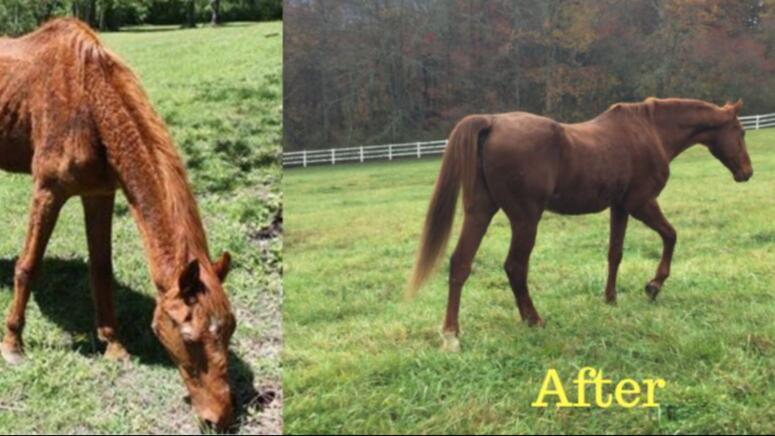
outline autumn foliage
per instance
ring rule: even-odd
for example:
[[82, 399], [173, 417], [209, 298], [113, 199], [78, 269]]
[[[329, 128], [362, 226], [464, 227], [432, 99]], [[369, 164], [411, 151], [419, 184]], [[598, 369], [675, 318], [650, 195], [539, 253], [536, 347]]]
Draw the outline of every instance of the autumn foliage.
[[459, 118], [470, 113], [524, 110], [568, 121], [587, 119], [617, 101], [639, 101], [649, 96], [693, 97], [721, 103], [743, 97], [747, 113], [775, 112], [775, 0], [588, 0], [419, 0], [360, 2], [341, 0], [290, 0], [285, 3], [285, 118], [284, 122], [286, 150], [296, 150], [444, 138]]

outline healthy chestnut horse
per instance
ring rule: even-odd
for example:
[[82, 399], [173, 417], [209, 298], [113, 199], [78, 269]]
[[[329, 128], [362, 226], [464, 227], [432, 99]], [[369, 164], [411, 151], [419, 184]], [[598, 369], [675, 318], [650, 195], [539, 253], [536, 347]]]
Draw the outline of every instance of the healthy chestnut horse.
[[596, 213], [610, 207], [611, 221], [605, 300], [612, 304], [616, 299], [616, 279], [628, 217], [633, 216], [658, 233], [663, 241], [662, 257], [654, 278], [646, 284], [646, 292], [653, 301], [669, 275], [672, 255], [676, 242], [676, 232], [661, 211], [657, 199], [668, 179], [670, 161], [693, 144], [704, 144], [732, 173], [737, 182], [748, 180], [754, 172], [744, 142], [744, 132], [737, 118], [742, 102], [721, 107], [699, 100], [650, 98], [641, 103], [619, 103], [590, 121], [576, 124], [562, 124], [548, 118], [521, 112], [492, 115], [471, 115], [459, 122], [451, 133], [427, 214], [420, 248], [408, 292], [413, 295], [431, 273], [449, 238], [459, 190], [463, 191], [464, 222], [458, 243], [450, 261], [448, 306], [442, 332], [447, 350], [457, 350], [459, 330], [458, 315], [462, 288], [470, 273], [475, 254], [494, 214], [501, 208], [510, 220], [512, 232], [511, 246], [504, 266], [522, 319], [530, 325], [544, 325], [528, 294], [527, 278], [529, 257], [534, 245], [539, 220], [545, 210], [566, 214]]
[[195, 412], [205, 421], [223, 428], [232, 421], [232, 404], [227, 375], [228, 344], [236, 323], [222, 285], [231, 261], [227, 252], [216, 263], [210, 260], [205, 233], [181, 159], [161, 118], [156, 114], [135, 76], [123, 62], [101, 45], [95, 33], [76, 19], [53, 20], [32, 34], [16, 39], [0, 39], [0, 168], [11, 172], [30, 173], [34, 184], [26, 242], [15, 266], [13, 299], [2, 344], [2, 355], [11, 365], [23, 361], [22, 333], [32, 277], [41, 260], [61, 208], [68, 198], [80, 195], [85, 213], [91, 279], [99, 339], [107, 343], [106, 358], [123, 359], [128, 356], [117, 335], [117, 323], [112, 296], [111, 225], [116, 189], [123, 189], [142, 238], [157, 296], [152, 328], [176, 364], [189, 391]]

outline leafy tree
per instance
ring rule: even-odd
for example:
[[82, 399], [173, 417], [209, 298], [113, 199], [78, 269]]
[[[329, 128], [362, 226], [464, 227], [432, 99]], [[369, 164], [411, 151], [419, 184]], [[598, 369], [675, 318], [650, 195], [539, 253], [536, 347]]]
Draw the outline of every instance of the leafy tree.
[[593, 117], [617, 101], [640, 101], [649, 96], [697, 97], [719, 103], [743, 97], [746, 113], [768, 113], [775, 108], [775, 0], [387, 0], [363, 2], [348, 0], [287, 0], [285, 5], [284, 114], [285, 147], [289, 150], [437, 139], [445, 137], [456, 121], [470, 113], [524, 110], [571, 122]]
[[45, 21], [56, 16], [74, 16], [90, 24], [93, 28], [101, 30], [117, 30], [122, 26], [145, 23], [154, 24], [178, 24], [193, 26], [198, 22], [219, 22], [242, 20], [246, 21], [280, 19], [282, 15], [282, 0], [0, 0], [0, 34], [17, 35], [30, 31]]

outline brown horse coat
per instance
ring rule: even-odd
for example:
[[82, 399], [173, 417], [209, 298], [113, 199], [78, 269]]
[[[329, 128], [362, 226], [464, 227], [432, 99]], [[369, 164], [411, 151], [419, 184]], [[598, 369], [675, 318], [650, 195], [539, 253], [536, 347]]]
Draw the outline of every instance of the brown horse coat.
[[544, 210], [565, 214], [593, 213], [611, 208], [611, 231], [609, 249], [609, 273], [605, 291], [606, 300], [613, 303], [616, 298], [615, 284], [628, 216], [633, 216], [659, 233], [663, 240], [663, 254], [655, 277], [646, 285], [649, 296], [655, 298], [669, 274], [676, 233], [659, 208], [657, 197], [666, 184], [671, 160], [694, 143], [704, 144], [733, 174], [736, 181], [746, 181], [753, 172], [744, 141], [744, 132], [736, 116], [743, 103], [721, 107], [698, 100], [651, 98], [642, 103], [613, 105], [609, 110], [589, 121], [576, 124], [562, 124], [548, 118], [521, 112], [493, 115], [470, 115], [458, 123], [451, 134], [427, 215], [417, 261], [410, 286], [410, 293], [415, 292], [428, 277], [443, 251], [450, 233], [458, 192], [462, 186], [465, 217], [459, 241], [451, 259], [448, 308], [443, 330], [450, 348], [457, 348], [458, 314], [462, 287], [471, 271], [471, 263], [492, 217], [500, 208], [506, 213], [512, 225], [512, 244], [504, 266], [522, 318], [530, 324], [543, 324], [528, 294], [527, 282], [528, 262], [535, 240], [538, 223]]
[[236, 325], [222, 284], [229, 267], [228, 254], [215, 263], [210, 261], [205, 233], [183, 166], [168, 131], [152, 107], [134, 74], [114, 55], [101, 45], [95, 33], [78, 20], [66, 19], [51, 21], [35, 32], [18, 39], [0, 39], [0, 169], [31, 174], [34, 185], [26, 243], [16, 264], [14, 279], [14, 298], [7, 320], [1, 354], [10, 363], [22, 361], [24, 316], [30, 293], [30, 281], [39, 264], [61, 208], [68, 198], [80, 195], [85, 212], [92, 283], [99, 337], [107, 343], [107, 357], [124, 358], [127, 353], [119, 341], [112, 298], [111, 221], [116, 189], [123, 189], [143, 240], [153, 281], [158, 291], [153, 329], [176, 363], [191, 394], [193, 406], [202, 418], [223, 427], [232, 420], [232, 408], [227, 376], [228, 341]]

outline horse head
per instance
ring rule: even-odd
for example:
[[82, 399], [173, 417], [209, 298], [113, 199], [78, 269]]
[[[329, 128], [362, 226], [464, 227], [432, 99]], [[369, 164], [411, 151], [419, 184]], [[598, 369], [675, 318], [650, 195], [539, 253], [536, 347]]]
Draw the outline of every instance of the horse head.
[[745, 140], [745, 131], [737, 117], [743, 104], [740, 100], [735, 103], [727, 103], [723, 108], [722, 122], [705, 129], [699, 134], [697, 141], [707, 146], [712, 154], [723, 164], [728, 168], [737, 182], [743, 182], [749, 180], [753, 174], [753, 170], [750, 158], [747, 151]]
[[229, 270], [230, 258], [229, 253], [224, 253], [219, 260], [213, 263], [203, 264], [198, 260], [192, 260], [179, 272], [176, 284], [158, 297], [152, 325], [153, 330], [176, 364], [190, 394], [191, 403], [196, 413], [206, 424], [221, 429], [229, 428], [233, 420], [233, 409], [228, 377], [228, 346], [236, 324], [223, 288], [223, 282]]

